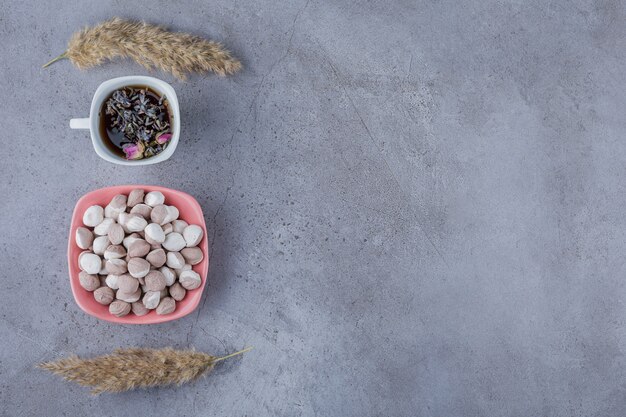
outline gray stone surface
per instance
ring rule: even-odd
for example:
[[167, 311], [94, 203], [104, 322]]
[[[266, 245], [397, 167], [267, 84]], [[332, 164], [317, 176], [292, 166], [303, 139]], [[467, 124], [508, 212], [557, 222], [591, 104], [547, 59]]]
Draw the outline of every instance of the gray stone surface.
[[[625, 125], [626, 45], [624, 1], [358, 1], [354, 2], [172, 1], [13, 2], [0, 1], [0, 69], [2, 140], [0, 173], [0, 273], [3, 297], [0, 306], [0, 415], [141, 416], [154, 415], [201, 416], [619, 416], [626, 410], [625, 249], [626, 163]], [[72, 207], [81, 195], [96, 188], [123, 183], [151, 183], [183, 190], [196, 196], [204, 209], [212, 245], [209, 284], [200, 307], [192, 316], [167, 324], [136, 327], [107, 324], [84, 314], [72, 299], [67, 276], [66, 241]], [[68, 118], [86, 116], [92, 93], [106, 78], [147, 72], [130, 62], [119, 62], [82, 73], [64, 61], [42, 71], [41, 64], [62, 51], [72, 31], [114, 15], [141, 18], [223, 41], [245, 63], [245, 71], [231, 78], [195, 77], [183, 84], [158, 71], [155, 75], [173, 83], [182, 104], [182, 142], [171, 161], [137, 170], [112, 165], [96, 157], [85, 132], [68, 130]], [[35, 369], [33, 364], [71, 354], [96, 355], [129, 345], [190, 347], [220, 354], [253, 344], [255, 350], [216, 369], [213, 375], [189, 386], [91, 397], [86, 390]]]

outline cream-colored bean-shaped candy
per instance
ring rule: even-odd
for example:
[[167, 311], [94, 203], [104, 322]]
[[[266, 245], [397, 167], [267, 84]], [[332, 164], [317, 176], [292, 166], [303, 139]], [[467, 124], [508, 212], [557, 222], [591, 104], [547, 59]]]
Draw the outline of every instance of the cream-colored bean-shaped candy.
[[127, 220], [124, 226], [131, 232], [140, 232], [144, 230], [147, 225], [147, 221], [141, 215], [131, 214]]
[[95, 275], [99, 273], [102, 265], [102, 261], [100, 257], [93, 253], [85, 253], [80, 255], [79, 261], [79, 265], [81, 269], [89, 274]]
[[146, 257], [146, 259], [153, 267], [158, 268], [162, 267], [165, 263], [166, 263], [167, 259], [165, 251], [161, 248], [159, 248], [152, 250]]
[[167, 254], [167, 258], [166, 263], [169, 268], [178, 269], [182, 268], [185, 264], [185, 262], [183, 256], [178, 252], [168, 252]]
[[127, 231], [126, 224], [127, 222], [130, 218], [131, 214], [125, 212], [121, 212], [118, 217], [117, 220], [118, 224], [119, 224], [123, 227], [125, 231]]
[[110, 202], [109, 205], [115, 210], [121, 211], [125, 211], [127, 206], [127, 199], [126, 195], [121, 194], [117, 194], [119, 195], [114, 196]]
[[118, 224], [113, 224], [109, 227], [108, 231], [107, 236], [108, 237], [110, 242], [115, 245], [118, 245], [122, 243], [125, 235], [125, 232], [122, 226]]
[[142, 301], [143, 301], [144, 306], [148, 309], [155, 309], [159, 305], [160, 299], [160, 292], [158, 291], [147, 291], [143, 297]]
[[167, 208], [167, 215], [165, 221], [165, 223], [169, 223], [173, 221], [178, 219], [179, 215], [179, 210], [174, 206], [166, 206]]
[[139, 287], [139, 281], [135, 278], [128, 274], [120, 275], [117, 281], [119, 290], [128, 294], [135, 292]]
[[167, 223], [168, 210], [166, 205], [161, 204], [154, 207], [151, 212], [150, 217], [151, 221], [160, 225], [165, 225], [163, 224]]
[[103, 236], [107, 235], [111, 225], [115, 223], [115, 220], [111, 218], [106, 218], [100, 223], [94, 227], [94, 234], [98, 235], [99, 236]]
[[114, 300], [115, 296], [114, 292], [110, 287], [102, 286], [94, 291], [94, 299], [100, 304], [104, 305], [108, 305]]
[[173, 270], [167, 267], [168, 266], [164, 266], [159, 269], [159, 270], [164, 276], [166, 281], [166, 285], [169, 287], [175, 283], [177, 277]]
[[130, 313], [131, 309], [131, 307], [129, 303], [121, 300], [114, 300], [109, 306], [109, 312], [117, 317], [122, 317]]
[[161, 272], [157, 270], [152, 270], [145, 278], [145, 284], [146, 288], [150, 291], [160, 291], [166, 288], [166, 280], [164, 276]]
[[181, 234], [175, 232], [171, 232], [173, 233], [168, 234], [165, 239], [162, 245], [165, 249], [171, 252], [178, 252], [186, 246], [186, 242], [184, 238]]
[[150, 312], [149, 311], [144, 305], [142, 302], [138, 301], [132, 303], [131, 308], [132, 312], [137, 316], [143, 316]]
[[165, 200], [164, 196], [161, 192], [157, 191], [151, 191], [145, 195], [144, 202], [146, 204], [152, 207], [154, 207], [158, 205], [164, 204]]
[[104, 217], [113, 219], [117, 221], [120, 213], [124, 212], [124, 210], [115, 209], [110, 205], [106, 205], [104, 208]]
[[83, 213], [83, 225], [90, 227], [94, 227], [101, 223], [104, 219], [104, 212], [103, 207], [96, 205], [90, 207]]
[[[123, 246], [118, 244], [119, 245], [109, 245], [105, 251], [104, 254], [104, 259], [108, 260], [113, 259], [120, 259], [124, 258], [127, 254], [127, 252]], [[184, 253], [183, 256], [185, 256]]]
[[94, 235], [90, 230], [84, 227], [77, 227], [75, 234], [75, 240], [78, 247], [85, 250], [89, 248], [92, 244], [94, 239]]
[[175, 283], [169, 287], [169, 293], [172, 298], [177, 301], [181, 301], [185, 297], [186, 293], [186, 291], [179, 282]]
[[133, 258], [146, 256], [150, 252], [151, 248], [149, 243], [142, 239], [137, 239], [131, 243], [128, 249], [128, 255]]
[[203, 253], [201, 249], [197, 247], [188, 247], [181, 250], [180, 252], [184, 258], [186, 262], [192, 265], [196, 265], [203, 260]]
[[141, 216], [148, 221], [151, 217], [152, 207], [142, 203], [143, 204], [138, 204], [131, 209], [130, 212], [132, 214], [136, 214]]
[[79, 276], [79, 282], [82, 288], [90, 292], [95, 290], [100, 287], [100, 279], [95, 275], [89, 274], [85, 271], [80, 271]]
[[143, 203], [144, 197], [144, 190], [142, 189], [133, 189], [129, 194], [127, 200], [127, 206], [132, 208], [139, 204]]
[[108, 237], [106, 236], [100, 236], [94, 239], [92, 249], [93, 247], [93, 252], [98, 255], [103, 255], [106, 249], [111, 243]]
[[156, 310], [156, 314], [161, 315], [171, 314], [171, 313], [175, 311], [176, 303], [174, 299], [170, 297], [164, 297], [160, 302]]
[[116, 299], [124, 301], [130, 303], [136, 302], [141, 298], [142, 292], [140, 289], [138, 289], [132, 292], [127, 292], [120, 289], [116, 293]]
[[165, 234], [162, 228], [159, 224], [155, 223], [150, 223], [145, 227], [144, 231], [146, 238], [156, 243], [162, 244], [165, 240]]
[[189, 225], [184, 229], [183, 234], [187, 247], [193, 247], [198, 245], [202, 239], [204, 234], [203, 230], [200, 226], [196, 225]]
[[171, 222], [173, 229], [174, 232], [178, 233], [183, 234], [184, 229], [189, 225], [186, 221], [178, 219]]
[[146, 276], [150, 271], [150, 265], [145, 259], [139, 258], [132, 258], [128, 263], [128, 271], [132, 277], [137, 278], [142, 278]]
[[109, 288], [116, 290], [119, 289], [119, 283], [118, 285], [120, 275], [110, 274], [106, 275], [105, 283]]
[[125, 260], [123, 259], [112, 259], [106, 261], [106, 270], [107, 270], [109, 274], [121, 275], [127, 272], [127, 264]]
[[192, 270], [188, 270], [182, 272], [179, 277], [179, 282], [184, 288], [188, 290], [192, 290], [198, 288], [202, 284], [201, 278], [199, 274]]
[[122, 244], [123, 242], [123, 245], [128, 251], [130, 247], [131, 243], [139, 239], [141, 239], [141, 236], [137, 233], [132, 233], [124, 238]]

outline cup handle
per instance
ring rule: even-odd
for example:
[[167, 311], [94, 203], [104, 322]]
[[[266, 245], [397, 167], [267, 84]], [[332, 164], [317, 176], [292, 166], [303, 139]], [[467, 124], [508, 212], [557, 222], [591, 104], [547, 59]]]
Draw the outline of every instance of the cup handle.
[[70, 120], [70, 128], [73, 129], [90, 129], [90, 118], [75, 118]]

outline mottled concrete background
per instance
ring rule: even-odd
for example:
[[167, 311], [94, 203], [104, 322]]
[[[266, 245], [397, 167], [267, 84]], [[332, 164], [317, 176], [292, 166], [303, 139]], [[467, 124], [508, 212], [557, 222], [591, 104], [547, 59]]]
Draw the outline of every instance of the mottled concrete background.
[[[540, 416], [623, 416], [626, 412], [626, 232], [626, 94], [626, 4], [622, 1], [291, 1], [166, 1], [16, 2], [3, 0], [0, 5], [0, 70], [2, 137], [0, 176], [0, 253], [2, 298], [0, 304], [0, 414], [4, 416]], [[193, 315], [170, 324], [136, 327], [107, 324], [84, 314], [71, 298], [66, 263], [66, 241], [72, 207], [81, 194], [100, 187], [128, 183], [151, 183], [183, 190], [196, 196], [205, 211], [212, 247], [209, 284], [200, 307]], [[81, 73], [65, 61], [43, 71], [40, 65], [61, 52], [72, 31], [115, 15], [141, 18], [222, 41], [245, 63], [246, 70], [231, 78], [195, 77], [183, 84], [164, 73], [155, 75], [173, 83], [180, 97], [183, 123], [181, 143], [171, 161], [135, 170], [112, 165], [96, 157], [86, 133], [68, 129], [69, 118], [86, 116], [93, 91], [106, 78], [147, 72], [127, 61]], [[253, 344], [255, 350], [218, 368], [211, 377], [185, 387], [91, 397], [86, 390], [34, 369], [34, 364], [74, 353], [91, 356], [129, 345], [191, 347], [220, 354]]]

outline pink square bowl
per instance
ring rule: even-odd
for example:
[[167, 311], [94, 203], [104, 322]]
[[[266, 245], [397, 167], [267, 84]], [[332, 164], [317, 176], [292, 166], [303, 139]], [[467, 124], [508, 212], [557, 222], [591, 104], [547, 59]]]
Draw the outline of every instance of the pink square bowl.
[[[124, 185], [103, 188], [89, 192], [79, 199], [76, 205], [72, 216], [68, 246], [68, 261], [71, 289], [78, 306], [87, 313], [93, 316], [106, 321], [125, 324], [149, 324], [165, 322], [181, 318], [189, 314], [197, 308], [205, 286], [208, 272], [209, 260], [207, 231], [205, 222], [201, 208], [195, 198], [184, 192], [157, 186], [141, 185]], [[202, 249], [204, 256], [203, 261], [192, 267], [201, 277], [202, 281], [201, 287], [187, 292], [185, 298], [181, 301], [176, 303], [176, 308], [173, 313], [166, 315], [157, 315], [154, 310], [143, 316], [137, 316], [131, 313], [123, 317], [117, 317], [109, 313], [108, 307], [96, 302], [92, 293], [82, 288], [79, 282], [79, 273], [78, 258], [82, 250], [75, 244], [75, 233], [77, 228], [83, 225], [82, 220], [83, 214], [87, 208], [93, 205], [106, 206], [115, 195], [120, 194], [128, 195], [131, 190], [138, 188], [143, 189], [147, 192], [152, 191], [160, 191], [165, 197], [166, 204], [176, 206], [179, 210], [179, 218], [190, 224], [196, 224], [203, 228], [204, 236], [198, 247]]]

